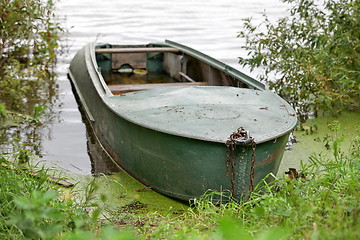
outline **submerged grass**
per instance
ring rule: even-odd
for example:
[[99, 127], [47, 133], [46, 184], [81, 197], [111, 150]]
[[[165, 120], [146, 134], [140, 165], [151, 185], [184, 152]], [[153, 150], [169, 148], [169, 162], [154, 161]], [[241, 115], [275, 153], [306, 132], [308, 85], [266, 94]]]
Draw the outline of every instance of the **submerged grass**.
[[0, 176], [2, 183], [0, 187], [0, 238], [5, 239], [195, 239], [360, 239], [360, 200], [360, 137], [358, 134], [353, 140], [349, 149], [344, 153], [340, 147], [343, 137], [323, 139], [333, 155], [314, 154], [309, 157], [309, 163], [302, 164], [299, 178], [279, 177], [269, 185], [264, 181], [258, 185], [247, 202], [229, 202], [220, 206], [212, 203], [211, 194], [205, 195], [200, 199], [195, 199], [190, 206], [182, 211], [175, 210], [166, 212], [146, 211], [147, 204], [131, 201], [124, 207], [111, 204], [107, 197], [99, 187], [104, 185], [101, 178], [92, 179], [83, 192], [70, 191], [66, 192], [59, 187], [46, 182], [47, 169], [40, 169], [40, 176], [36, 179], [24, 173], [6, 167], [5, 157], [1, 156]]

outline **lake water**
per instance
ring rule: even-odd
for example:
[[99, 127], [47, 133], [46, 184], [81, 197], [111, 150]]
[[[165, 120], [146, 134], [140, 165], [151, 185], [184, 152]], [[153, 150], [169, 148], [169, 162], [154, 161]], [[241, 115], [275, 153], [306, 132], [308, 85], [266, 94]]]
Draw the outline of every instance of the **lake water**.
[[[52, 111], [53, 116], [51, 121], [41, 130], [42, 146], [41, 151], [45, 162], [50, 165], [54, 165], [72, 173], [88, 175], [93, 170], [88, 151], [86, 128], [79, 111], [67, 75], [69, 63], [76, 52], [88, 42], [131, 44], [138, 44], [154, 42], [161, 42], [167, 39], [179, 42], [201, 51], [226, 63], [237, 68], [241, 67], [237, 64], [237, 57], [247, 55], [241, 48], [242, 40], [237, 38], [237, 33], [241, 31], [242, 19], [251, 17], [259, 22], [264, 11], [274, 20], [284, 15], [287, 6], [279, 0], [188, 0], [177, 1], [173, 0], [156, 0], [152, 1], [138, 0], [129, 1], [121, 0], [61, 0], [57, 5], [57, 14], [67, 31], [62, 38], [63, 54], [58, 56], [58, 63], [56, 68], [59, 96]], [[254, 72], [249, 74], [255, 77]]]

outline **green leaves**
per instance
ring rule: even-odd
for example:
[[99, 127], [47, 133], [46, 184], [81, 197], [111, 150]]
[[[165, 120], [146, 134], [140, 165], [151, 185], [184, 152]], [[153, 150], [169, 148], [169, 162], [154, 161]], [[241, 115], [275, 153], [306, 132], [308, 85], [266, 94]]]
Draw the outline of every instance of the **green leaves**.
[[235, 221], [235, 220], [228, 217], [223, 217], [225, 218], [220, 219], [218, 223], [218, 229], [219, 235], [222, 237], [219, 239], [235, 239], [252, 240], [253, 238], [251, 234], [246, 230], [244, 228], [241, 224], [240, 222]]
[[53, 90], [51, 86], [51, 77], [52, 73], [49, 71], [55, 63], [55, 52], [58, 47], [59, 34], [62, 30], [59, 24], [54, 17], [53, 11], [54, 5], [52, 1], [22, 0], [0, 0], [1, 10], [0, 19], [0, 100], [10, 110], [20, 110], [28, 113], [33, 106], [34, 97], [43, 98], [48, 101], [45, 97]]
[[43, 192], [39, 191], [32, 191], [30, 198], [20, 196], [14, 199], [15, 204], [20, 211], [20, 215], [18, 211], [18, 213], [10, 218], [10, 223], [16, 225], [23, 233], [27, 238], [33, 238], [50, 239], [62, 230], [62, 225], [59, 221], [63, 219], [61, 211], [55, 208], [51, 207], [50, 203], [57, 196], [56, 192], [52, 191]]
[[360, 93], [360, 64], [358, 60], [360, 56], [360, 5], [358, 1], [350, 0], [325, 1], [323, 6], [318, 1], [310, 0], [297, 1], [293, 0], [283, 0], [292, 5], [289, 10], [289, 15], [280, 19], [274, 23], [265, 16], [264, 21], [258, 26], [253, 26], [250, 19], [244, 20], [243, 30], [238, 37], [246, 39], [246, 44], [242, 47], [249, 52], [248, 58], [239, 58], [239, 63], [252, 69], [261, 67], [265, 71], [258, 77], [269, 85], [270, 89], [273, 89], [293, 105], [301, 116], [306, 119], [307, 113], [311, 111], [323, 110], [335, 113], [345, 108], [359, 107]]
[[6, 116], [8, 112], [6, 109], [6, 107], [4, 105], [0, 104], [0, 120], [1, 120], [6, 117]]
[[36, 107], [35, 105], [34, 112], [32, 122], [39, 123], [40, 123], [40, 119], [39, 118], [44, 112], [47, 108], [46, 106], [38, 105]]

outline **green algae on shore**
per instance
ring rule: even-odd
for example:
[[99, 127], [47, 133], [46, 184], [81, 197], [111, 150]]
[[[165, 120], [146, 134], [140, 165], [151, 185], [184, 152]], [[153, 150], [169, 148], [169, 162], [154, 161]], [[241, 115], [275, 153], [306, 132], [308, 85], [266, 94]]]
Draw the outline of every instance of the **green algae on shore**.
[[308, 120], [308, 121], [300, 126], [298, 130], [294, 131], [294, 135], [296, 140], [296, 143], [292, 145], [292, 149], [285, 152], [277, 175], [280, 176], [290, 168], [301, 169], [301, 162], [307, 163], [311, 154], [316, 154], [326, 158], [332, 156], [333, 152], [329, 150], [327, 145], [330, 139], [334, 140], [344, 137], [340, 144], [340, 148], [344, 150], [349, 150], [352, 146], [352, 140], [358, 136], [360, 132], [360, 112], [343, 112], [336, 116], [325, 114], [317, 118]]

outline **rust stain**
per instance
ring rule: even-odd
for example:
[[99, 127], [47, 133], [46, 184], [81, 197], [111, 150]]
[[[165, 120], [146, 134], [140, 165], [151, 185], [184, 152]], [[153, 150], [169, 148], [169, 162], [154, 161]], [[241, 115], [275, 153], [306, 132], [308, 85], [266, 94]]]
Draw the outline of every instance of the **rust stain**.
[[259, 166], [270, 165], [274, 160], [275, 159], [279, 157], [282, 153], [284, 151], [280, 150], [270, 155], [266, 158], [260, 162], [259, 162], [255, 165]]
[[147, 187], [140, 189], [134, 191], [137, 192], [142, 192], [146, 190], [150, 190], [153, 188], [151, 187]]

